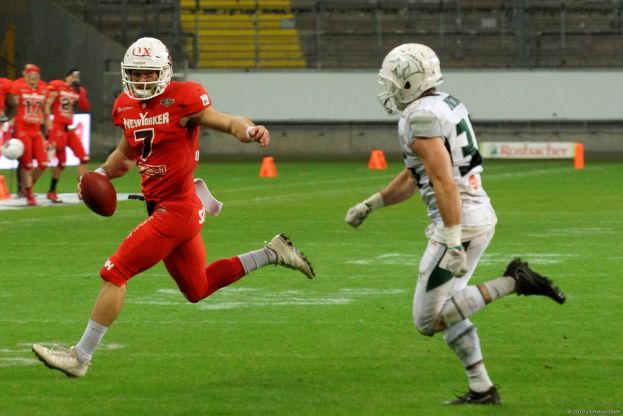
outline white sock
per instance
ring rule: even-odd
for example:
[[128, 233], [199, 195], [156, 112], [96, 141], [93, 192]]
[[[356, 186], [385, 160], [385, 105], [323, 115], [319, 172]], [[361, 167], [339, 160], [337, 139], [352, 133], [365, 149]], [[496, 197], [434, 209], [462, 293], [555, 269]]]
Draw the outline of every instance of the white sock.
[[489, 293], [492, 301], [496, 299], [507, 295], [511, 293], [515, 292], [516, 283], [514, 278], [508, 276], [504, 276], [499, 278], [482, 283], [485, 286]]
[[264, 246], [263, 248], [245, 253], [238, 256], [244, 268], [246, 275], [252, 271], [260, 268], [266, 265], [271, 264], [275, 264], [277, 259], [276, 254], [271, 250]]
[[466, 319], [457, 323], [443, 332], [443, 338], [447, 345], [453, 350], [460, 361], [463, 368], [468, 368], [482, 362], [483, 358], [478, 335], [476, 329], [470, 321]]
[[90, 361], [94, 352], [100, 343], [108, 327], [100, 324], [92, 320], [89, 320], [86, 328], [81, 339], [76, 345], [74, 349], [76, 351], [79, 361], [83, 362]]
[[443, 332], [444, 340], [447, 344], [456, 354], [465, 370], [468, 380], [469, 387], [472, 391], [479, 392], [485, 392], [493, 385], [489, 377], [483, 362], [483, 357], [479, 339], [476, 329], [470, 321], [467, 319], [457, 323]]
[[486, 391], [490, 389], [493, 385], [488, 375], [486, 368], [482, 362], [477, 364], [472, 368], [465, 369], [466, 374], [468, 379], [469, 387], [472, 391], [481, 393]]

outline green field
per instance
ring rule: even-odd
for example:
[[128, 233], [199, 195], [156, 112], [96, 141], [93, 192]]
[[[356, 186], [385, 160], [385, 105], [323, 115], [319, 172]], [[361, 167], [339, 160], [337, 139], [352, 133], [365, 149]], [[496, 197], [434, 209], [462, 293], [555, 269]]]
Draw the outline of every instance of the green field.
[[[369, 171], [365, 161], [358, 163], [277, 163], [278, 178], [258, 178], [259, 163], [215, 163], [203, 165], [197, 170], [224, 205], [221, 216], [208, 219], [203, 232], [210, 260], [256, 249], [278, 232], [287, 232], [313, 263], [318, 277], [312, 281], [289, 269], [265, 267], [197, 304], [186, 303], [161, 264], [130, 281], [122, 316], [109, 330], [85, 379], [71, 379], [38, 363], [29, 349], [33, 342], [75, 343], [80, 338], [100, 284], [98, 269], [126, 235], [145, 215], [141, 202], [123, 201], [112, 218], [98, 217], [82, 205], [0, 211], [0, 415], [168, 415], [565, 415], [572, 411], [623, 411], [623, 333], [621, 329], [623, 274], [623, 163], [589, 162], [583, 171], [574, 171], [570, 162], [487, 162], [484, 181], [499, 216], [498, 232], [477, 270], [474, 282], [499, 276], [513, 256], [525, 258], [537, 270], [553, 279], [568, 295], [563, 307], [548, 299], [511, 296], [497, 301], [473, 317], [479, 332], [490, 376], [500, 389], [502, 407], [446, 407], [440, 403], [467, 389], [461, 365], [439, 335], [429, 339], [416, 332], [411, 321], [411, 305], [419, 257], [425, 246], [425, 211], [419, 198], [376, 212], [356, 231], [343, 222], [347, 208], [383, 187], [402, 167], [392, 162], [386, 171]], [[137, 173], [115, 181], [118, 192], [137, 192]], [[75, 183], [69, 170], [61, 183], [60, 192], [73, 191]], [[43, 193], [50, 179], [47, 172], [37, 190]]]

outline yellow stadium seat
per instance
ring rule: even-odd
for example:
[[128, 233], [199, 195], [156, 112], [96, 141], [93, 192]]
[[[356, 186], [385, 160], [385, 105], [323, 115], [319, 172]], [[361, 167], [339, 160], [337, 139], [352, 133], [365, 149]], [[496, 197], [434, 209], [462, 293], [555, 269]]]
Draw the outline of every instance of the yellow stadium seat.
[[300, 43], [299, 32], [294, 26], [294, 17], [292, 13], [290, 0], [196, 0], [180, 0], [181, 12], [181, 23], [184, 31], [194, 33], [197, 41], [187, 40], [186, 45], [188, 56], [198, 56], [197, 68], [301, 68], [306, 66]]

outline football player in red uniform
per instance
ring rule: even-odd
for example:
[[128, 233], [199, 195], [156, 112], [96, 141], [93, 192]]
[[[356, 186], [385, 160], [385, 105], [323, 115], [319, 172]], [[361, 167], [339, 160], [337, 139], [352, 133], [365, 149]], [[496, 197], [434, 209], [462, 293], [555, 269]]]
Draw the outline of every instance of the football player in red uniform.
[[[12, 94], [15, 98], [18, 105], [18, 110], [15, 120], [15, 136], [24, 143], [24, 153], [19, 160], [21, 172], [21, 186], [27, 199], [27, 204], [31, 206], [37, 205], [32, 189], [35, 182], [48, 165], [48, 158], [44, 142], [44, 138], [41, 132], [41, 126], [44, 122], [44, 108], [47, 97], [47, 84], [40, 79], [40, 68], [33, 64], [27, 64], [23, 71], [23, 77], [15, 81], [12, 85]], [[33, 158], [37, 161], [38, 165], [34, 171]]]
[[6, 122], [12, 119], [16, 115], [17, 111], [17, 104], [12, 94], [12, 87], [13, 81], [7, 78], [0, 77], [0, 123]]
[[[66, 163], [66, 147], [70, 148], [79, 160], [78, 177], [82, 176], [87, 170], [86, 165], [89, 161], [89, 157], [86, 153], [80, 138], [76, 133], [73, 127], [74, 110], [78, 107], [85, 112], [90, 111], [90, 104], [88, 100], [86, 90], [80, 83], [80, 71], [76, 68], [71, 68], [63, 80], [54, 80], [48, 83], [49, 95], [46, 102], [45, 112], [47, 116], [46, 123], [50, 143], [55, 149], [59, 165], [53, 168], [50, 188], [46, 198], [54, 202], [62, 202], [56, 193], [56, 187]], [[53, 114], [53, 121], [48, 117]]]
[[162, 261], [188, 301], [197, 302], [221, 288], [231, 284], [252, 271], [269, 264], [275, 264], [298, 270], [310, 278], [315, 277], [311, 265], [284, 234], [278, 234], [263, 247], [237, 256], [217, 260], [207, 265], [204, 243], [200, 233], [205, 221], [206, 210], [214, 215], [214, 200], [203, 182], [192, 177], [199, 158], [199, 127], [204, 126], [230, 134], [243, 143], [257, 143], [262, 147], [269, 145], [270, 136], [266, 127], [254, 124], [246, 117], [229, 115], [213, 109], [208, 94], [200, 84], [191, 81], [181, 82], [171, 81], [172, 70], [169, 52], [163, 43], [153, 38], [141, 38], [128, 48], [121, 66], [124, 91], [117, 99], [113, 108], [113, 122], [123, 129], [123, 135], [117, 148], [96, 171], [112, 179], [125, 175], [135, 163], [141, 176], [141, 187], [150, 216], [132, 230], [116, 251], [105, 263], [100, 272], [103, 284], [82, 337], [74, 347], [33, 345], [33, 351], [49, 367], [58, 369], [70, 376], [83, 377], [88, 370], [92, 355], [108, 328], [121, 312], [129, 279]]
[[0, 77], [0, 145], [10, 138], [10, 130], [8, 122], [14, 118], [17, 112], [17, 104], [15, 99], [12, 94], [12, 81], [7, 78]]

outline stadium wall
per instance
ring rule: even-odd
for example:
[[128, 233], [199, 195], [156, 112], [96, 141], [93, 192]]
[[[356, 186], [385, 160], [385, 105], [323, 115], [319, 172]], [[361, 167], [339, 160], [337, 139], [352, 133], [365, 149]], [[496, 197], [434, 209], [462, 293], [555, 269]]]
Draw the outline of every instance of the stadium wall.
[[[273, 142], [269, 149], [261, 150], [251, 146], [241, 146], [222, 134], [204, 130], [203, 152], [209, 158], [230, 158], [255, 157], [259, 154], [269, 154], [291, 159], [346, 158], [363, 158], [373, 149], [382, 149], [389, 157], [400, 158], [396, 135], [396, 117], [386, 114], [376, 99], [379, 89], [376, 72], [367, 71], [287, 71], [273, 72], [189, 71], [187, 78], [202, 83], [209, 92], [216, 109], [233, 114], [242, 114], [271, 127]], [[594, 70], [590, 71], [550, 70], [447, 70], [440, 90], [448, 91], [468, 105], [480, 141], [576, 141], [584, 143], [588, 157], [622, 158], [623, 152], [623, 71]]]
[[0, 66], [0, 76], [22, 77], [21, 70], [28, 63], [34, 63], [41, 67], [43, 81], [63, 79], [70, 68], [78, 67], [81, 71], [81, 81], [86, 88], [91, 105], [91, 110], [95, 130], [101, 121], [100, 114], [106, 114], [109, 118], [110, 109], [105, 103], [104, 98], [107, 92], [103, 74], [111, 66], [118, 71], [120, 62], [125, 52], [125, 48], [110, 38], [84, 22], [78, 17], [52, 1], [40, 0], [0, 0], [0, 35], [4, 35], [7, 27], [12, 26], [15, 31], [14, 43], [15, 56], [8, 59], [4, 57]]
[[[271, 128], [274, 143], [263, 151], [253, 146], [241, 146], [230, 138], [204, 129], [203, 151], [210, 158], [240, 158], [255, 157], [266, 153], [292, 159], [366, 158], [371, 149], [383, 149], [389, 157], [400, 157], [396, 144], [395, 117], [386, 115], [376, 99], [378, 88], [375, 71], [324, 70], [296, 71], [189, 71], [184, 76], [202, 83], [210, 93], [216, 108], [230, 113], [247, 115]], [[444, 70], [446, 80], [441, 89], [450, 92], [469, 106], [480, 141], [582, 141], [589, 157], [598, 156], [623, 158], [623, 70], [476, 70]], [[20, 70], [28, 61], [42, 66], [44, 80], [61, 78], [69, 67], [79, 66], [92, 103], [93, 130], [91, 147], [94, 158], [103, 158], [118, 143], [119, 131], [110, 123], [110, 108], [114, 97], [121, 89], [118, 66], [125, 48], [52, 1], [38, 0], [0, 0], [0, 27], [3, 34], [10, 25], [15, 27], [15, 60], [2, 66]]]

